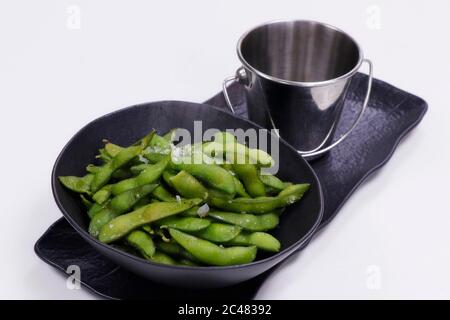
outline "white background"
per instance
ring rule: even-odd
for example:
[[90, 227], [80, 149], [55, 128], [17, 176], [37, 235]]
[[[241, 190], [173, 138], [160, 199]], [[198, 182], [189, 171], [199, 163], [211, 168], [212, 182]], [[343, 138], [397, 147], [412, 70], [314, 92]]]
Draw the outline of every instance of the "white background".
[[[450, 73], [449, 18], [450, 6], [448, 1], [260, 1], [80, 1], [16, 1], [1, 1], [0, 8], [0, 93], [1, 123], [0, 192], [1, 196], [0, 229], [0, 298], [87, 299], [97, 298], [86, 290], [70, 290], [66, 288], [65, 276], [39, 260], [32, 251], [34, 243], [50, 224], [62, 216], [52, 198], [50, 187], [51, 168], [62, 147], [75, 132], [88, 122], [115, 109], [142, 102], [171, 99], [201, 102], [220, 90], [222, 79], [232, 74], [239, 64], [235, 54], [235, 42], [246, 29], [267, 20], [297, 18], [324, 21], [344, 29], [357, 39], [375, 66], [375, 76], [422, 97], [429, 103], [429, 110], [423, 121], [401, 144], [388, 164], [367, 181], [348, 201], [334, 220], [301, 254], [293, 257], [268, 279], [257, 295], [257, 299], [340, 298], [450, 298], [450, 242], [449, 177]], [[81, 9], [80, 30], [70, 19], [71, 4]]]

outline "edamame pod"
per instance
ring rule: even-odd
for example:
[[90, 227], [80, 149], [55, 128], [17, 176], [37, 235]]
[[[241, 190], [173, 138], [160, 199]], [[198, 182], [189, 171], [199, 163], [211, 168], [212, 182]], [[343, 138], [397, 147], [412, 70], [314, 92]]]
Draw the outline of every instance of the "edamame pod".
[[200, 261], [211, 265], [222, 266], [243, 264], [252, 262], [256, 258], [257, 249], [255, 246], [245, 247], [240, 246], [224, 248], [213, 243], [179, 231], [175, 229], [170, 228], [169, 231], [173, 239], [196, 258]]
[[158, 251], [156, 251], [154, 255], [149, 259], [150, 261], [162, 264], [173, 265], [177, 265], [177, 263], [173, 258], [166, 254], [162, 252]]
[[246, 197], [246, 198], [250, 197], [250, 196], [245, 189], [245, 188], [241, 181], [236, 177], [236, 173], [233, 170], [232, 164], [227, 162], [221, 164], [221, 168], [222, 167], [228, 171], [229, 171], [232, 176], [235, 183], [236, 190], [236, 194], [241, 197]]
[[284, 182], [275, 176], [270, 174], [261, 174], [260, 177], [259, 177], [263, 184], [265, 184], [265, 185], [273, 188], [278, 190], [282, 190], [285, 189], [285, 185]]
[[233, 176], [233, 179], [235, 183], [236, 190], [236, 194], [241, 197], [248, 198], [250, 198], [250, 196], [246, 191], [244, 186], [240, 180], [237, 177]]
[[151, 199], [148, 197], [144, 197], [142, 198], [137, 202], [133, 205], [133, 210], [136, 210], [149, 204], [150, 202], [151, 204]]
[[91, 192], [95, 193], [109, 181], [114, 171], [122, 167], [128, 163], [137, 156], [145, 149], [152, 138], [154, 131], [143, 138], [138, 146], [131, 146], [126, 148], [122, 148], [111, 160], [101, 167], [99, 171], [94, 174], [93, 180], [91, 184]]
[[216, 141], [204, 143], [203, 150], [205, 154], [210, 155], [222, 154], [225, 158], [233, 163], [244, 164], [256, 164], [265, 167], [271, 167], [274, 163], [273, 159], [266, 151], [259, 149], [251, 149], [244, 145], [237, 142], [235, 137], [229, 133], [220, 132], [214, 135]]
[[138, 201], [148, 195], [154, 190], [157, 185], [155, 184], [150, 184], [133, 189], [125, 192], [115, 197], [109, 202], [107, 206], [94, 215], [90, 223], [89, 228], [89, 233], [93, 236], [97, 237], [99, 233], [101, 228], [116, 217], [126, 212], [132, 208]]
[[252, 164], [233, 164], [232, 166], [234, 171], [242, 182], [246, 189], [249, 194], [253, 197], [259, 197], [265, 195], [265, 189], [264, 185], [260, 179], [258, 170], [256, 166]]
[[177, 229], [183, 231], [190, 232], [194, 232], [203, 230], [207, 228], [212, 223], [208, 220], [195, 217], [172, 216], [156, 221], [155, 225], [164, 226]]
[[112, 157], [106, 152], [105, 148], [101, 148], [100, 150], [99, 148], [99, 154], [94, 158], [99, 159], [104, 163], [106, 163], [112, 160]]
[[247, 232], [243, 231], [234, 238], [227, 243], [227, 245], [244, 245], [242, 246], [255, 245], [259, 249], [272, 252], [278, 252], [281, 246], [280, 242], [273, 236], [268, 233], [262, 232]]
[[132, 166], [131, 168], [130, 166], [130, 171], [134, 174], [138, 175], [139, 174], [143, 171], [149, 168], [151, 168], [152, 164], [143, 164], [143, 163], [141, 164]]
[[92, 164], [90, 164], [86, 167], [86, 171], [89, 173], [95, 174], [95, 173], [101, 169], [101, 167], [100, 166], [96, 166]]
[[170, 255], [173, 256], [193, 261], [198, 262], [198, 261], [192, 254], [187, 251], [177, 243], [173, 241], [169, 242], [166, 242], [158, 240], [157, 242], [156, 240], [156, 246], [158, 250]]
[[[201, 231], [195, 233], [195, 236], [210, 241], [219, 243], [228, 242], [234, 238], [240, 233], [242, 228], [238, 226], [234, 225], [219, 223], [211, 223], [208, 227]], [[209, 221], [204, 219], [200, 220]]]
[[229, 212], [209, 211], [208, 215], [216, 220], [239, 226], [246, 230], [251, 231], [266, 231], [275, 228], [279, 222], [279, 218], [278, 214], [274, 213], [266, 213], [258, 216], [250, 214], [245, 214]]
[[[124, 168], [121, 168], [113, 172], [112, 177], [112, 178], [120, 180], [122, 179], [126, 179], [131, 177], [133, 173], [129, 170]], [[86, 167], [86, 171], [94, 174], [101, 170], [102, 167], [93, 165], [94, 164], [90, 164]]]
[[59, 176], [58, 178], [63, 185], [70, 190], [71, 190], [78, 193], [83, 193], [90, 194], [90, 187], [92, 182], [94, 178], [94, 174], [88, 174], [82, 177], [70, 176]]
[[111, 195], [112, 192], [111, 191], [112, 185], [106, 185], [103, 187], [95, 193], [92, 197], [92, 198], [96, 203], [101, 204], [102, 204], [108, 200]]
[[179, 163], [178, 164], [172, 163], [171, 166], [175, 169], [180, 171], [183, 170], [189, 173], [195, 177], [206, 183], [210, 186], [231, 195], [234, 195], [236, 191], [235, 183], [234, 182], [233, 177], [228, 171], [221, 167], [217, 165], [211, 164], [201, 164]]
[[152, 183], [157, 180], [165, 169], [169, 161], [168, 157], [149, 167], [143, 171], [136, 177], [123, 180], [113, 185], [112, 186], [111, 190], [114, 195], [117, 195], [131, 189], [144, 185]]
[[150, 235], [147, 233], [143, 231], [139, 230], [135, 230], [131, 232], [126, 236], [126, 242], [133, 247], [139, 251], [145, 258], [150, 259], [154, 256], [155, 252], [155, 246], [153, 241]]
[[160, 185], [154, 189], [152, 193], [152, 196], [161, 201], [169, 202], [172, 201], [176, 201], [176, 197], [173, 195], [166, 189], [161, 185]]
[[158, 162], [167, 156], [170, 155], [171, 149], [171, 143], [164, 138], [156, 134], [155, 134], [150, 142], [148, 147], [145, 149], [144, 153], [144, 157], [148, 159], [151, 163], [156, 163]]
[[109, 200], [102, 204], [99, 204], [95, 202], [88, 211], [88, 216], [92, 219], [95, 215], [95, 214], [99, 212], [107, 206], [109, 202]]
[[230, 200], [227, 200], [219, 198], [210, 198], [208, 202], [213, 206], [221, 209], [233, 212], [240, 212], [245, 213], [260, 214], [272, 211], [279, 208], [292, 204], [301, 199], [303, 195], [309, 188], [310, 184], [299, 184], [295, 185], [289, 186], [287, 188], [280, 192], [278, 196], [272, 197], [244, 198], [238, 198]]
[[199, 212], [198, 214], [199, 207], [197, 206], [195, 206], [191, 208], [182, 213], [182, 216], [189, 217], [200, 217]]
[[133, 174], [129, 169], [125, 168], [121, 168], [113, 172], [112, 177], [113, 179], [120, 180], [131, 178], [133, 175]]
[[162, 177], [164, 181], [168, 186], [173, 188], [172, 181], [171, 183], [171, 178], [175, 176], [176, 174], [176, 172], [172, 170], [168, 169], [169, 170], [165, 170], [162, 174]]
[[217, 198], [219, 198], [226, 201], [230, 200], [234, 198], [234, 195], [225, 193], [225, 192], [213, 188], [209, 188], [208, 191], [208, 199]]
[[208, 191], [194, 176], [183, 170], [174, 176], [168, 178], [172, 187], [182, 196], [186, 198], [197, 198], [206, 199], [208, 196]]
[[99, 235], [99, 240], [104, 243], [109, 243], [118, 240], [136, 228], [154, 221], [173, 215], [180, 213], [192, 207], [201, 203], [202, 199], [192, 199], [190, 200], [183, 200], [175, 202], [161, 202], [153, 203], [127, 214], [122, 215], [115, 218], [101, 228]]
[[110, 157], [114, 157], [124, 149], [124, 148], [118, 145], [108, 142], [107, 142], [104, 147], [105, 151], [107, 152]]
[[94, 193], [98, 191], [102, 187], [109, 181], [114, 171], [118, 169], [128, 163], [132, 159], [140, 153], [141, 151], [140, 147], [136, 146], [132, 146], [127, 148], [123, 150], [110, 161], [105, 164], [101, 169], [94, 174], [94, 178], [91, 185], [91, 191]]

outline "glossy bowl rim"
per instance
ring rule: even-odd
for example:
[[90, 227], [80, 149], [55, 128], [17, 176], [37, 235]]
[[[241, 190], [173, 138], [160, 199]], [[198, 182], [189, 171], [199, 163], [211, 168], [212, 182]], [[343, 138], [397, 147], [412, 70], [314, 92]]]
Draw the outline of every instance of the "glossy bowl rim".
[[[191, 102], [175, 100], [158, 100], [160, 101], [142, 103], [133, 105], [116, 110], [99, 117], [89, 122], [76, 132], [64, 146], [58, 155], [53, 166], [51, 176], [51, 186], [54, 199], [59, 209], [65, 218], [76, 231], [87, 241], [92, 241], [109, 251], [116, 253], [141, 263], [147, 263], [153, 266], [165, 269], [169, 268], [175, 270], [208, 271], [237, 269], [241, 269], [266, 263], [281, 257], [281, 260], [275, 263], [275, 265], [281, 262], [294, 252], [309, 240], [318, 229], [323, 216], [324, 206], [323, 194], [321, 184], [316, 174], [309, 163], [298, 154], [294, 147], [287, 143], [284, 139], [280, 138], [280, 142], [290, 149], [301, 159], [310, 171], [318, 187], [320, 209], [315, 222], [308, 232], [302, 238], [298, 240], [290, 246], [266, 258], [254, 261], [250, 263], [227, 266], [181, 266], [156, 263], [131, 254], [124, 251], [101, 242], [92, 236], [77, 223], [66, 210], [60, 200], [56, 189], [56, 185], [59, 181], [56, 175], [56, 169], [62, 156], [71, 143], [76, 139], [79, 134], [97, 121], [128, 110], [139, 107], [148, 107], [163, 103], [188, 103], [194, 105], [203, 105], [216, 111], [249, 123], [259, 129], [264, 128], [249, 120], [235, 116], [216, 107], [202, 103]], [[97, 251], [102, 254], [96, 247], [93, 248]]]

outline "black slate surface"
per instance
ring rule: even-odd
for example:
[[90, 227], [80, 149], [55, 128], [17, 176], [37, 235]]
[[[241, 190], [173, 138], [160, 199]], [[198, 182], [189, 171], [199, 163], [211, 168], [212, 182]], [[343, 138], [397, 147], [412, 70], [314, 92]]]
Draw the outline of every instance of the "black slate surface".
[[[427, 103], [420, 98], [375, 79], [373, 85], [372, 94], [367, 110], [358, 126], [346, 140], [323, 157], [311, 162], [313, 168], [322, 184], [325, 206], [321, 228], [331, 221], [346, 200], [369, 175], [388, 161], [401, 139], [420, 122], [427, 110]], [[64, 272], [69, 265], [78, 265], [81, 269], [81, 283], [92, 291], [106, 298], [119, 299], [183, 299], [187, 300], [204, 299], [252, 299], [266, 278], [275, 268], [247, 282], [231, 287], [219, 289], [198, 291], [173, 288], [157, 284], [141, 278], [117, 266], [99, 254], [79, 236], [62, 217], [51, 226], [37, 242], [35, 246], [35, 252], [45, 262]], [[358, 73], [349, 88], [349, 92], [336, 135], [343, 133], [353, 122], [354, 116], [359, 109], [366, 90], [367, 76]], [[241, 85], [233, 84], [229, 89], [234, 106], [239, 116], [246, 117], [246, 108], [244, 94]], [[222, 93], [219, 93], [204, 103], [226, 108]]]

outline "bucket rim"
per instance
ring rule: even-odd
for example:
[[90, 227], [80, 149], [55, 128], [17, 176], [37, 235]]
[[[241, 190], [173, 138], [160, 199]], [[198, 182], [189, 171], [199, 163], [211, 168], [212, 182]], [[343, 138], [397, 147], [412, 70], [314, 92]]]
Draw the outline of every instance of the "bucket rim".
[[[249, 70], [261, 77], [271, 81], [283, 84], [301, 87], [309, 87], [307, 88], [325, 86], [335, 84], [340, 81], [348, 79], [358, 72], [364, 59], [363, 52], [360, 46], [356, 40], [346, 32], [332, 25], [318, 21], [313, 20], [293, 19], [287, 19], [285, 20], [273, 20], [262, 23], [247, 30], [239, 39], [236, 48], [238, 57], [244, 68]], [[244, 58], [241, 50], [242, 44], [246, 37], [252, 32], [262, 27], [273, 24], [284, 23], [294, 23], [296, 22], [305, 22], [317, 24], [341, 33], [350, 39], [355, 45], [358, 51], [358, 61], [352, 69], [346, 73], [335, 78], [319, 81], [310, 82], [289, 80], [276, 77], [265, 73], [255, 68]]]

